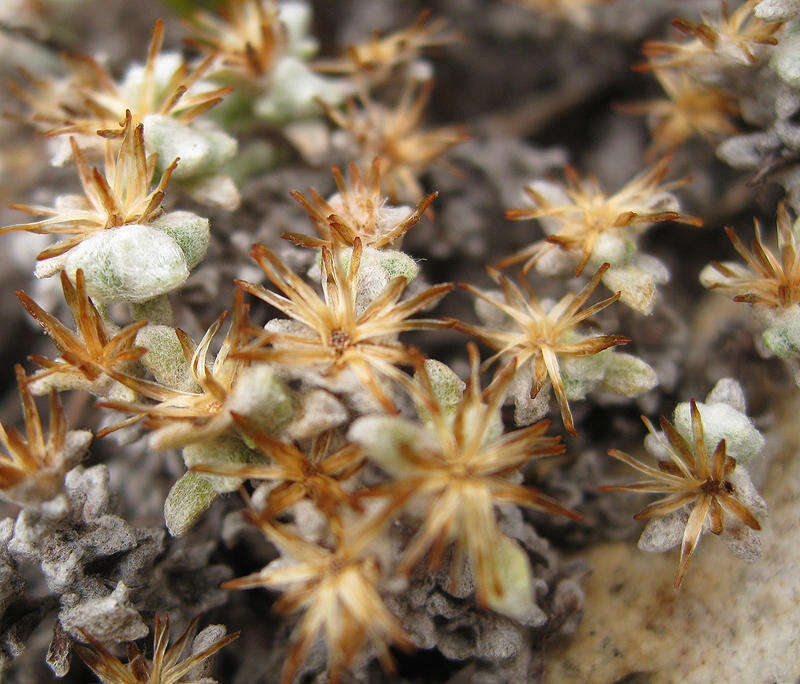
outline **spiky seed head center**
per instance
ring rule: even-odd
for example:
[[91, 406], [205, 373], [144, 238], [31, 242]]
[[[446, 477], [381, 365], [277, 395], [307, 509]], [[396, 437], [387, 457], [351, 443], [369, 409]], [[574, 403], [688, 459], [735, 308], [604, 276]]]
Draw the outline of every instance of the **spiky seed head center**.
[[340, 354], [352, 344], [352, 336], [346, 331], [341, 329], [337, 329], [330, 332], [329, 339], [329, 345]]
[[725, 480], [721, 481], [710, 479], [701, 485], [700, 489], [705, 495], [716, 496], [723, 494], [733, 494], [735, 490], [734, 485], [729, 481]]

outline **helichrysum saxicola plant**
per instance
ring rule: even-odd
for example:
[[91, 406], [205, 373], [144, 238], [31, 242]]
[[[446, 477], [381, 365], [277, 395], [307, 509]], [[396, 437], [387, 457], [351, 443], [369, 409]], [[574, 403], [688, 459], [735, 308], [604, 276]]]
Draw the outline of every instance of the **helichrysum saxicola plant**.
[[794, 420], [800, 374], [800, 270], [795, 217], [800, 209], [800, 8], [790, 0], [734, 0], [720, 7], [667, 0], [526, 0], [439, 3], [434, 7], [360, 0], [332, 4], [299, 0], [105, 0], [0, 3], [0, 70], [10, 83], [0, 141], [2, 271], [8, 295], [0, 352], [7, 365], [0, 467], [0, 672], [10, 680], [140, 682], [619, 681], [647, 669], [656, 679], [698, 681], [796, 681], [793, 612], [773, 608], [795, 605], [797, 512]]
[[800, 352], [798, 344], [798, 315], [800, 300], [800, 258], [796, 249], [796, 229], [786, 205], [778, 207], [777, 226], [777, 249], [772, 249], [763, 241], [761, 225], [755, 220], [754, 237], [749, 248], [732, 229], [727, 228], [726, 232], [742, 262], [713, 262], [701, 271], [700, 280], [704, 286], [732, 297], [734, 301], [749, 304], [763, 331], [761, 337], [765, 351], [787, 360], [796, 381], [800, 381], [797, 363]]
[[506, 212], [507, 218], [514, 220], [538, 219], [547, 236], [497, 263], [499, 268], [524, 263], [525, 270], [534, 267], [546, 276], [565, 271], [574, 265], [574, 275], [579, 276], [587, 266], [596, 269], [604, 263], [610, 264], [602, 280], [612, 290], [619, 289], [622, 302], [642, 313], [649, 314], [653, 310], [657, 283], [664, 282], [668, 274], [666, 266], [655, 258], [638, 252], [639, 237], [654, 224], [667, 221], [701, 225], [700, 219], [680, 213], [678, 201], [672, 191], [688, 183], [689, 179], [663, 183], [668, 171], [667, 161], [663, 160], [650, 169], [636, 177], [614, 194], [604, 193], [596, 178], [581, 179], [574, 169], [567, 167], [565, 185], [540, 180], [525, 187], [525, 193], [534, 206], [511, 209]]

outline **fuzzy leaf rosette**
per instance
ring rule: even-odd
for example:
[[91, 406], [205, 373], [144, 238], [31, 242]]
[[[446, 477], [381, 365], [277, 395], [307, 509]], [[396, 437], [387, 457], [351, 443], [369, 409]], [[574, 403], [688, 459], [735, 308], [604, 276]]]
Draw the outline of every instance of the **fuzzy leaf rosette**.
[[644, 447], [657, 461], [656, 469], [617, 450], [610, 450], [609, 455], [635, 468], [651, 479], [642, 482], [605, 486], [600, 489], [666, 495], [644, 507], [635, 517], [649, 520], [637, 544], [641, 550], [652, 552], [663, 552], [680, 545], [681, 555], [675, 586], [679, 586], [700, 539], [709, 532], [718, 536], [735, 556], [752, 562], [761, 554], [761, 540], [758, 533], [767, 514], [766, 503], [757, 491], [745, 466], [763, 451], [765, 440], [747, 416], [742, 387], [733, 379], [722, 379], [711, 391], [704, 402], [679, 403], [674, 411], [672, 424], [662, 417], [659, 432], [643, 417], [649, 432]]

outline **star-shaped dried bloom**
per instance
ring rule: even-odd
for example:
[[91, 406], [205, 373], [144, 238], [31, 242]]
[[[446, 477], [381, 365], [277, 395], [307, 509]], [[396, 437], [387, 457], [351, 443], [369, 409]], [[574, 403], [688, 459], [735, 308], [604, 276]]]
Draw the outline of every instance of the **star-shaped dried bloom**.
[[343, 507], [354, 508], [353, 499], [343, 487], [344, 483], [355, 475], [364, 465], [363, 449], [357, 444], [347, 443], [337, 449], [333, 449], [334, 431], [328, 431], [314, 438], [308, 448], [307, 453], [296, 446], [282, 441], [270, 435], [241, 415], [233, 413], [233, 418], [240, 431], [253, 442], [260, 451], [272, 460], [273, 464], [240, 465], [234, 464], [194, 464], [190, 470], [219, 476], [263, 480], [278, 484], [270, 492], [259, 516], [271, 520], [301, 500], [309, 499], [326, 518], [338, 539], [342, 537], [344, 529], [339, 510]]
[[[414, 314], [438, 301], [453, 288], [452, 284], [442, 284], [426, 288], [407, 300], [399, 302], [409, 282], [399, 275], [361, 312], [356, 304], [362, 252], [361, 240], [357, 238], [352, 250], [321, 248], [323, 297], [284, 265], [279, 258], [263, 245], [256, 245], [250, 253], [270, 280], [283, 294], [278, 294], [259, 285], [238, 281], [239, 286], [282, 312], [298, 325], [288, 331], [268, 329], [250, 345], [237, 353], [237, 357], [255, 361], [283, 364], [289, 367], [315, 367], [330, 377], [345, 369], [352, 372], [386, 411], [397, 412], [394, 403], [378, 381], [380, 375], [395, 379], [404, 374], [394, 366], [408, 362], [407, 348], [392, 339], [402, 332], [414, 330], [431, 330], [453, 327], [450, 322], [430, 318], [410, 319]], [[344, 265], [344, 257], [349, 257], [349, 265]]]
[[22, 291], [17, 291], [17, 296], [33, 319], [38, 323], [62, 355], [54, 361], [35, 354], [29, 358], [43, 369], [30, 378], [30, 383], [39, 383], [51, 377], [56, 384], [71, 388], [83, 387], [101, 395], [111, 379], [107, 371], [123, 371], [130, 364], [141, 358], [147, 352], [145, 348], [135, 346], [136, 336], [139, 330], [146, 325], [146, 321], [137, 321], [118, 331], [113, 331], [97, 310], [87, 293], [83, 270], [77, 269], [75, 286], [63, 270], [60, 274], [64, 298], [71, 312], [76, 328], [75, 332], [43, 309]]
[[110, 143], [106, 141], [105, 173], [90, 167], [73, 137], [69, 139], [84, 195], [64, 197], [61, 206], [49, 207], [14, 204], [12, 208], [28, 213], [48, 217], [35, 222], [10, 226], [0, 229], [0, 234], [21, 230], [37, 233], [71, 236], [38, 253], [37, 259], [41, 260], [62, 255], [93, 234], [114, 227], [131, 224], [148, 224], [163, 213], [162, 205], [166, 186], [179, 159], [174, 160], [161, 176], [157, 185], [152, 188], [158, 156], [145, 154], [142, 125], [134, 126], [132, 116], [129, 110], [125, 115], [125, 124], [122, 143], [116, 154]]
[[216, 59], [218, 64], [246, 80], [256, 80], [270, 73], [279, 57], [283, 54], [287, 45], [286, 29], [279, 17], [278, 3], [273, 0], [226, 0], [218, 5], [217, 13], [200, 9], [193, 14], [189, 23], [191, 34], [186, 42], [209, 55], [206, 59]]
[[414, 22], [409, 26], [384, 36], [376, 33], [364, 42], [348, 46], [345, 55], [339, 58], [319, 60], [314, 65], [318, 71], [328, 73], [363, 76], [372, 84], [384, 82], [397, 67], [414, 62], [426, 50], [455, 42], [458, 38], [457, 34], [446, 31], [447, 23], [445, 19], [429, 20], [431, 10], [423, 10]]
[[388, 198], [383, 195], [381, 185], [380, 161], [377, 157], [371, 165], [369, 173], [364, 177], [355, 162], [350, 164], [348, 180], [345, 180], [340, 170], [335, 165], [332, 169], [338, 193], [327, 201], [313, 188], [308, 189], [308, 198], [299, 191], [292, 191], [292, 196], [309, 214], [320, 237], [316, 238], [294, 233], [287, 233], [282, 236], [295, 244], [313, 248], [341, 246], [352, 247], [356, 239], [360, 239], [363, 246], [379, 249], [399, 241], [405, 233], [418, 223], [438, 193], [432, 193], [423, 198], [412, 211], [402, 207], [387, 206]]
[[800, 303], [800, 260], [791, 218], [785, 205], [781, 204], [778, 209], [777, 223], [778, 231], [778, 255], [763, 243], [759, 222], [754, 220], [755, 237], [749, 249], [730, 227], [725, 230], [735, 249], [747, 264], [711, 262], [713, 267], [723, 278], [715, 280], [708, 286], [733, 295], [734, 301], [765, 305], [773, 309], [782, 309]]
[[28, 88], [13, 87], [17, 97], [30, 107], [30, 119], [42, 127], [47, 135], [76, 134], [87, 136], [90, 141], [97, 133], [108, 138], [119, 138], [124, 136], [123, 123], [126, 118], [126, 111], [130, 111], [136, 126], [149, 115], [157, 114], [168, 116], [185, 123], [191, 121], [219, 103], [231, 89], [226, 87], [190, 93], [206, 74], [215, 58], [212, 54], [192, 69], [184, 60], [176, 67], [164, 84], [157, 71], [164, 35], [164, 21], [158, 20], [155, 24], [139, 86], [132, 88], [116, 82], [103, 65], [89, 55], [76, 55], [65, 57], [70, 87], [65, 89], [47, 80], [30, 77], [24, 70], [22, 74], [28, 82]]
[[652, 159], [672, 152], [696, 134], [712, 141], [735, 134], [737, 129], [732, 120], [738, 113], [738, 104], [732, 96], [717, 88], [697, 82], [683, 71], [658, 68], [653, 72], [668, 97], [647, 101], [622, 105], [618, 108], [625, 113], [648, 115], [653, 122], [653, 141], [647, 152], [648, 158]]
[[86, 665], [106, 684], [177, 684], [196, 667], [227, 645], [238, 638], [240, 631], [223, 636], [209, 646], [185, 658], [181, 658], [198, 623], [199, 618], [194, 618], [173, 644], [169, 645], [169, 618], [156, 615], [155, 620], [153, 657], [148, 661], [135, 644], [131, 644], [128, 649], [128, 662], [124, 663], [115, 656], [97, 639], [85, 630], [80, 630], [89, 647], [76, 643], [72, 645]]
[[737, 496], [737, 489], [730, 477], [738, 465], [736, 460], [726, 454], [726, 443], [724, 439], [717, 444], [713, 454], [709, 454], [706, 445], [702, 420], [695, 401], [691, 399], [692, 445], [661, 415], [660, 424], [666, 439], [659, 435], [646, 417], [642, 418], [648, 430], [668, 453], [670, 460], [660, 460], [656, 469], [643, 463], [623, 452], [613, 449], [608, 451], [609, 455], [629, 465], [649, 478], [635, 483], [600, 487], [607, 490], [661, 494], [667, 495], [646, 506], [633, 517], [640, 520], [661, 517], [691, 504], [691, 511], [684, 531], [675, 587], [679, 587], [697, 546], [707, 519], [712, 533], [719, 536], [724, 531], [726, 513], [733, 515], [739, 522], [754, 530], [760, 530], [760, 525], [753, 514]]
[[218, 436], [232, 426], [233, 420], [227, 403], [242, 370], [248, 363], [235, 355], [251, 331], [248, 322], [248, 308], [243, 299], [243, 293], [237, 291], [234, 304], [231, 324], [211, 367], [207, 366], [207, 355], [213, 339], [221, 328], [228, 312], [224, 312], [210, 327], [196, 348], [188, 336], [178, 328], [176, 332], [192, 376], [199, 388], [200, 392], [187, 392], [115, 371], [109, 373], [113, 378], [141, 395], [158, 403], [153, 404], [119, 401], [102, 401], [97, 406], [134, 415], [130, 419], [101, 431], [97, 436], [103, 436], [143, 418], [147, 426], [155, 430], [151, 444], [157, 449], [173, 448]]
[[425, 194], [419, 178], [435, 162], [442, 163], [440, 157], [449, 149], [468, 138], [465, 128], [458, 126], [448, 126], [427, 130], [422, 128], [422, 118], [433, 87], [433, 81], [423, 83], [409, 82], [404, 89], [394, 109], [389, 109], [375, 102], [363, 91], [359, 96], [359, 105], [354, 98], [349, 99], [344, 112], [324, 102], [319, 103], [333, 123], [350, 134], [353, 144], [362, 163], [367, 165], [375, 158], [379, 159], [381, 173], [389, 196], [393, 202], [403, 201], [420, 202]]
[[743, 64], [754, 64], [759, 48], [766, 45], [777, 45], [776, 33], [783, 27], [783, 22], [765, 21], [754, 16], [753, 10], [760, 0], [748, 0], [731, 13], [723, 1], [719, 18], [704, 17], [700, 23], [681, 18], [671, 21], [674, 27], [694, 40], [682, 43], [662, 41], [650, 41], [645, 43], [643, 52], [652, 62], [645, 68], [679, 67], [704, 67], [703, 62], [716, 55], [731, 58]]
[[497, 267], [502, 268], [524, 261], [525, 272], [547, 252], [557, 247], [578, 257], [574, 275], [579, 276], [593, 257], [598, 240], [610, 237], [619, 241], [634, 240], [650, 225], [657, 222], [676, 221], [697, 226], [702, 225], [701, 219], [664, 208], [675, 204], [677, 200], [669, 193], [689, 182], [688, 178], [666, 183], [662, 182], [668, 171], [668, 159], [663, 160], [633, 179], [616, 193], [609, 195], [603, 191], [596, 177], [580, 178], [574, 168], [566, 167], [565, 203], [552, 202], [531, 185], [524, 190], [535, 206], [508, 210], [505, 216], [512, 220], [547, 219], [552, 226], [547, 237], [498, 262]]
[[[560, 437], [546, 437], [549, 420], [503, 434], [500, 411], [515, 370], [514, 360], [504, 366], [485, 389], [480, 389], [478, 348], [472, 343], [468, 347], [470, 363], [470, 376], [461, 400], [445, 412], [439, 404], [423, 356], [415, 356], [416, 379], [403, 382], [432, 429], [420, 427], [418, 438], [402, 440], [399, 446], [400, 456], [395, 459], [381, 458], [376, 448], [369, 449], [371, 455], [398, 479], [372, 489], [367, 495], [397, 497], [404, 502], [411, 497], [424, 503], [423, 521], [403, 557], [399, 570], [408, 575], [427, 555], [429, 568], [437, 569], [447, 548], [454, 547], [454, 559], [450, 569], [451, 584], [455, 585], [468, 563], [475, 579], [476, 595], [481, 605], [494, 605], [503, 600], [503, 590], [495, 557], [498, 541], [504, 537], [497, 524], [495, 505], [513, 504], [579, 520], [580, 516], [536, 489], [516, 483], [509, 478], [532, 459], [564, 453]], [[354, 433], [375, 444], [382, 436], [367, 433], [381, 429], [365, 419], [363, 424], [354, 426]]]
[[273, 568], [269, 565], [259, 572], [223, 583], [223, 589], [244, 589], [260, 587], [282, 591], [284, 595], [275, 603], [275, 609], [284, 614], [303, 613], [292, 635], [281, 678], [282, 684], [290, 684], [320, 631], [328, 649], [328, 680], [333, 684], [340, 682], [351, 662], [368, 643], [373, 648], [385, 670], [392, 673], [393, 664], [389, 649], [390, 644], [407, 650], [412, 645], [397, 619], [386, 606], [379, 592], [381, 569], [378, 557], [369, 551], [388, 519], [385, 511], [349, 528], [347, 539], [339, 541], [333, 550], [304, 541], [287, 531], [285, 526], [271, 523], [253, 514], [249, 517], [260, 526], [266, 536], [295, 562], [288, 564], [282, 561]]
[[7, 453], [0, 455], [0, 498], [23, 505], [35, 504], [50, 500], [61, 490], [65, 474], [80, 461], [92, 438], [91, 432], [83, 431], [67, 431], [66, 422], [61, 402], [55, 390], [50, 392], [50, 425], [48, 435], [45, 439], [39, 413], [30, 391], [25, 373], [20, 365], [15, 365], [15, 372], [23, 409], [26, 432], [25, 437], [13, 428], [0, 425], [0, 439]]
[[608, 264], [604, 264], [580, 292], [567, 294], [548, 310], [544, 309], [527, 280], [520, 278], [520, 287], [504, 276], [490, 269], [490, 274], [502, 288], [503, 300], [482, 291], [467, 283], [459, 286], [508, 315], [511, 324], [508, 329], [490, 329], [458, 322], [454, 324], [457, 329], [472, 335], [496, 350], [497, 354], [488, 360], [488, 364], [499, 358], [514, 358], [518, 369], [527, 364], [532, 364], [531, 398], [536, 397], [549, 379], [559, 404], [565, 428], [572, 436], [577, 434], [568, 402], [559, 364], [559, 359], [592, 355], [612, 347], [629, 343], [630, 339], [622, 335], [604, 335], [587, 337], [579, 333], [578, 328], [583, 322], [619, 299], [619, 292], [582, 310], [608, 268]]

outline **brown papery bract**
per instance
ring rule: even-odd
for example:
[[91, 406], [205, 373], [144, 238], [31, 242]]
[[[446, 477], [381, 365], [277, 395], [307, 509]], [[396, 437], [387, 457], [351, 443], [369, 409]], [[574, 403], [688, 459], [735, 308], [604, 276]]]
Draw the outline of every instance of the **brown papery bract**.
[[411, 649], [412, 643], [397, 619], [386, 606], [378, 590], [382, 571], [377, 557], [370, 549], [391, 517], [394, 507], [386, 505], [381, 511], [348, 528], [346, 538], [338, 540], [332, 549], [305, 541], [291, 533], [286, 526], [270, 522], [256, 512], [250, 512], [248, 517], [259, 526], [267, 538], [296, 562], [274, 568], [266, 567], [259, 572], [223, 583], [223, 587], [229, 589], [265, 588], [281, 591], [282, 595], [275, 605], [275, 610], [284, 614], [303, 613], [292, 634], [281, 678], [282, 684], [290, 684], [317, 636], [321, 631], [327, 648], [329, 681], [333, 684], [340, 682], [355, 657], [368, 643], [375, 650], [385, 671], [390, 674], [394, 668], [388, 645], [394, 645], [406, 650]]
[[429, 20], [431, 10], [423, 10], [410, 26], [383, 36], [376, 33], [364, 42], [348, 46], [344, 55], [338, 58], [317, 60], [314, 64], [314, 68], [323, 73], [342, 74], [364, 78], [368, 83], [373, 85], [385, 82], [397, 67], [412, 62], [420, 57], [423, 52], [431, 48], [443, 46], [457, 41], [460, 37], [454, 32], [446, 31], [448, 21], [444, 19]]
[[564, 446], [558, 437], [545, 436], [550, 421], [541, 421], [529, 427], [497, 435], [499, 412], [515, 370], [514, 360], [499, 370], [489, 385], [482, 391], [479, 377], [480, 363], [477, 347], [472, 343], [468, 347], [470, 362], [470, 374], [463, 397], [450, 414], [444, 413], [438, 402], [422, 356], [415, 353], [415, 380], [404, 380], [405, 386], [432, 426], [437, 447], [416, 448], [411, 442], [403, 446], [403, 456], [410, 472], [406, 477], [370, 489], [363, 496], [388, 497], [399, 506], [412, 497], [423, 502], [425, 513], [418, 532], [406, 550], [399, 570], [407, 575], [428, 555], [427, 565], [434, 570], [438, 568], [447, 549], [453, 545], [454, 556], [450, 570], [451, 583], [454, 587], [468, 563], [474, 575], [478, 601], [485, 606], [489, 595], [502, 595], [502, 588], [493, 559], [493, 551], [501, 532], [497, 524], [494, 506], [508, 503], [578, 520], [580, 516], [534, 488], [515, 483], [508, 478], [531, 460], [564, 453]]
[[702, 67], [704, 62], [714, 55], [721, 44], [732, 46], [738, 51], [739, 60], [746, 64], [756, 63], [756, 53], [759, 47], [776, 45], [778, 41], [776, 35], [785, 23], [781, 21], [766, 21], [754, 16], [753, 10], [760, 0], [747, 0], [732, 13], [728, 11], [726, 3], [722, 3], [721, 12], [718, 18], [703, 17], [703, 21], [697, 22], [682, 18], [673, 19], [672, 25], [685, 35], [693, 39], [687, 42], [647, 41], [642, 49], [651, 62], [640, 67], [644, 69], [671, 67]]
[[[323, 297], [300, 277], [285, 266], [278, 257], [263, 245], [256, 245], [250, 253], [281, 294], [252, 283], [237, 281], [240, 287], [277, 309], [302, 326], [302, 332], [265, 331], [251, 344], [237, 352], [236, 357], [258, 362], [273, 362], [290, 367], [316, 367], [330, 376], [348, 368], [354, 374], [386, 411], [396, 414], [397, 408], [389, 395], [380, 384], [379, 376], [397, 379], [404, 374], [395, 367], [408, 362], [407, 349], [400, 343], [386, 340], [405, 331], [441, 329], [452, 327], [450, 322], [431, 318], [411, 319], [415, 313], [436, 303], [452, 289], [452, 283], [440, 284], [425, 289], [405, 301], [400, 300], [409, 282], [402, 276], [395, 277], [362, 313], [356, 310], [356, 300], [362, 252], [361, 240], [357, 237], [352, 250], [321, 248]], [[344, 266], [344, 256], [349, 257], [349, 265]]]
[[688, 183], [688, 178], [665, 183], [661, 182], [668, 172], [669, 159], [663, 160], [635, 178], [614, 194], [605, 194], [594, 175], [582, 180], [573, 167], [567, 167], [565, 192], [570, 202], [563, 204], [554, 204], [530, 186], [524, 190], [535, 206], [508, 210], [505, 216], [512, 220], [547, 219], [558, 224], [558, 231], [496, 263], [497, 268], [504, 268], [523, 261], [525, 271], [551, 249], [558, 248], [575, 254], [578, 260], [574, 275], [579, 276], [591, 259], [597, 241], [603, 233], [616, 233], [623, 237], [634, 238], [651, 223], [674, 221], [698, 226], [703, 224], [699, 218], [674, 211], [657, 210], [657, 206], [665, 194]]
[[351, 135], [360, 160], [366, 164], [377, 158], [388, 195], [393, 202], [420, 202], [426, 195], [419, 179], [433, 163], [443, 164], [441, 158], [447, 150], [468, 138], [465, 128], [458, 126], [448, 126], [432, 129], [422, 129], [423, 115], [433, 87], [432, 80], [420, 85], [416, 82], [410, 82], [405, 86], [395, 107], [390, 109], [373, 101], [363, 89], [357, 100], [349, 98], [344, 112], [322, 101], [318, 102], [333, 123]]
[[652, 143], [648, 149], [646, 158], [652, 160], [677, 149], [694, 136], [698, 135], [712, 142], [735, 134], [738, 130], [732, 120], [739, 112], [736, 99], [721, 89], [699, 83], [683, 71], [661, 68], [656, 68], [653, 72], [668, 97], [646, 101], [619, 105], [618, 109], [623, 112], [648, 116], [653, 121]]
[[280, 56], [284, 53], [287, 45], [286, 29], [279, 17], [278, 3], [273, 0], [225, 0], [217, 4], [217, 13], [201, 9], [193, 13], [187, 25], [191, 35], [185, 41], [208, 55], [206, 59], [213, 59], [225, 68], [230, 70], [245, 81], [256, 81], [269, 74]]
[[173, 448], [218, 436], [231, 427], [233, 419], [226, 403], [242, 368], [248, 363], [235, 355], [241, 349], [249, 332], [248, 309], [241, 291], [237, 291], [234, 302], [232, 322], [211, 367], [207, 363], [207, 357], [212, 341], [221, 328], [228, 312], [224, 312], [208, 330], [196, 348], [184, 332], [176, 328], [177, 335], [194, 380], [200, 388], [199, 392], [182, 391], [124, 373], [113, 371], [109, 373], [114, 379], [155, 403], [116, 401], [107, 400], [97, 403], [100, 407], [131, 414], [132, 418], [97, 433], [102, 437], [135, 421], [144, 419], [147, 426], [155, 430], [153, 445], [160, 449]]
[[8, 453], [0, 455], [0, 489], [7, 489], [16, 485], [54, 464], [58, 454], [63, 448], [66, 435], [66, 422], [60, 398], [54, 390], [50, 392], [50, 425], [48, 437], [45, 439], [38, 410], [28, 387], [28, 380], [20, 364], [14, 367], [23, 410], [26, 432], [25, 437], [14, 429], [0, 424], [0, 440]]
[[275, 463], [247, 465], [210, 463], [193, 465], [191, 470], [214, 475], [267, 481], [277, 485], [269, 493], [264, 507], [259, 516], [271, 521], [300, 500], [307, 499], [324, 515], [337, 539], [342, 539], [345, 528], [339, 511], [342, 507], [359, 510], [353, 498], [342, 486], [360, 471], [365, 462], [363, 450], [359, 445], [348, 443], [333, 450], [334, 431], [328, 431], [314, 438], [306, 451], [269, 435], [243, 416], [233, 413], [233, 417], [237, 427], [264, 454]]
[[149, 661], [134, 643], [128, 646], [128, 662], [124, 663], [115, 656], [96, 638], [87, 631], [80, 629], [81, 633], [90, 646], [74, 643], [73, 647], [87, 666], [105, 682], [113, 682], [117, 684], [177, 684], [196, 667], [227, 645], [238, 638], [240, 631], [224, 636], [209, 646], [181, 660], [200, 618], [194, 618], [173, 644], [169, 645], [169, 617], [156, 615], [155, 619], [153, 657]]
[[511, 326], [507, 329], [486, 328], [457, 321], [452, 322], [455, 328], [474, 336], [498, 352], [486, 362], [486, 366], [499, 358], [513, 359], [519, 369], [525, 364], [532, 364], [533, 379], [530, 395], [535, 398], [549, 379], [559, 404], [565, 428], [572, 436], [577, 435], [559, 366], [559, 358], [572, 356], [578, 357], [596, 354], [608, 348], [629, 343], [630, 339], [622, 335], [605, 335], [581, 338], [577, 334], [579, 325], [620, 298], [619, 292], [582, 310], [608, 268], [608, 264], [604, 264], [580, 292], [567, 294], [547, 311], [543, 308], [527, 280], [521, 275], [519, 287], [501, 274], [490, 269], [490, 275], [502, 288], [504, 300], [489, 295], [469, 284], [461, 283], [461, 287], [485, 302], [499, 309], [508, 316]]
[[381, 182], [380, 159], [375, 158], [367, 175], [363, 176], [358, 166], [352, 161], [349, 167], [349, 177], [346, 181], [339, 168], [334, 166], [332, 170], [338, 191], [337, 195], [329, 200], [324, 199], [313, 187], [307, 190], [308, 197], [298, 191], [292, 191], [292, 196], [310, 216], [320, 237], [316, 238], [296, 233], [287, 233], [281, 236], [299, 246], [315, 248], [327, 247], [332, 249], [338, 245], [352, 247], [358, 237], [364, 247], [380, 248], [392, 245], [400, 240], [406, 232], [419, 222], [439, 193], [434, 192], [424, 197], [410, 213], [401, 220], [395, 221], [386, 210], [388, 198], [383, 195]]
[[56, 374], [64, 374], [92, 382], [110, 371], [120, 371], [146, 354], [146, 348], [135, 346], [137, 332], [146, 325], [146, 321], [137, 321], [116, 332], [112, 331], [100, 314], [87, 293], [83, 270], [77, 269], [75, 286], [63, 270], [60, 276], [64, 298], [71, 312], [76, 328], [74, 332], [53, 316], [44, 310], [23, 291], [17, 291], [17, 295], [30, 316], [37, 322], [59, 351], [60, 358], [52, 360], [37, 354], [29, 358], [43, 369], [31, 377], [30, 381], [37, 381]]
[[647, 480], [628, 484], [603, 486], [601, 490], [651, 493], [667, 495], [646, 506], [634, 516], [637, 520], [664, 516], [687, 505], [692, 507], [684, 532], [675, 586], [679, 587], [699, 541], [706, 518], [710, 515], [710, 531], [719, 536], [724, 530], [726, 513], [733, 515], [740, 522], [754, 530], [760, 530], [760, 525], [750, 510], [737, 498], [735, 486], [728, 479], [736, 467], [736, 460], [726, 454], [726, 443], [724, 439], [718, 443], [712, 455], [706, 449], [702, 420], [696, 403], [692, 398], [690, 405], [693, 443], [689, 444], [671, 424], [661, 415], [660, 424], [666, 439], [657, 434], [647, 417], [641, 416], [648, 430], [669, 454], [670, 461], [659, 461], [655, 469], [618, 450], [609, 450], [608, 454], [632, 467], [647, 476]]
[[107, 138], [123, 138], [126, 112], [130, 110], [135, 127], [143, 121], [147, 115], [156, 114], [169, 116], [183, 123], [191, 121], [221, 102], [231, 88], [216, 88], [195, 93], [190, 92], [207, 73], [215, 58], [212, 54], [192, 68], [184, 61], [173, 71], [165, 85], [158, 83], [156, 76], [156, 64], [162, 48], [164, 35], [164, 22], [158, 19], [154, 26], [140, 85], [135, 94], [125, 92], [101, 63], [89, 55], [75, 54], [64, 57], [70, 78], [69, 86], [62, 90], [52, 81], [35, 77], [24, 70], [20, 71], [28, 87], [14, 86], [13, 93], [30, 108], [30, 118], [50, 136], [66, 134], [92, 136], [99, 134]]
[[785, 204], [780, 204], [778, 210], [777, 222], [779, 254], [776, 254], [763, 243], [759, 222], [754, 220], [755, 237], [749, 249], [731, 228], [726, 228], [726, 232], [735, 249], [746, 263], [747, 273], [738, 272], [719, 262], [712, 262], [713, 267], [725, 278], [725, 282], [714, 283], [711, 287], [733, 295], [734, 301], [756, 304], [764, 304], [772, 308], [785, 308], [800, 302], [800, 256], [798, 252], [791, 218]]
[[77, 206], [48, 207], [13, 204], [11, 208], [33, 214], [48, 217], [35, 222], [10, 226], [0, 229], [0, 234], [17, 231], [71, 236], [38, 253], [37, 259], [41, 260], [62, 255], [89, 237], [100, 231], [124, 225], [149, 223], [163, 213], [162, 204], [169, 179], [179, 160], [176, 158], [161, 176], [156, 186], [151, 189], [157, 165], [157, 154], [147, 155], [145, 151], [142, 124], [134, 126], [131, 112], [127, 111], [121, 146], [115, 154], [110, 142], [106, 141], [105, 174], [90, 166], [74, 138], [69, 139], [84, 195], [77, 198]]

